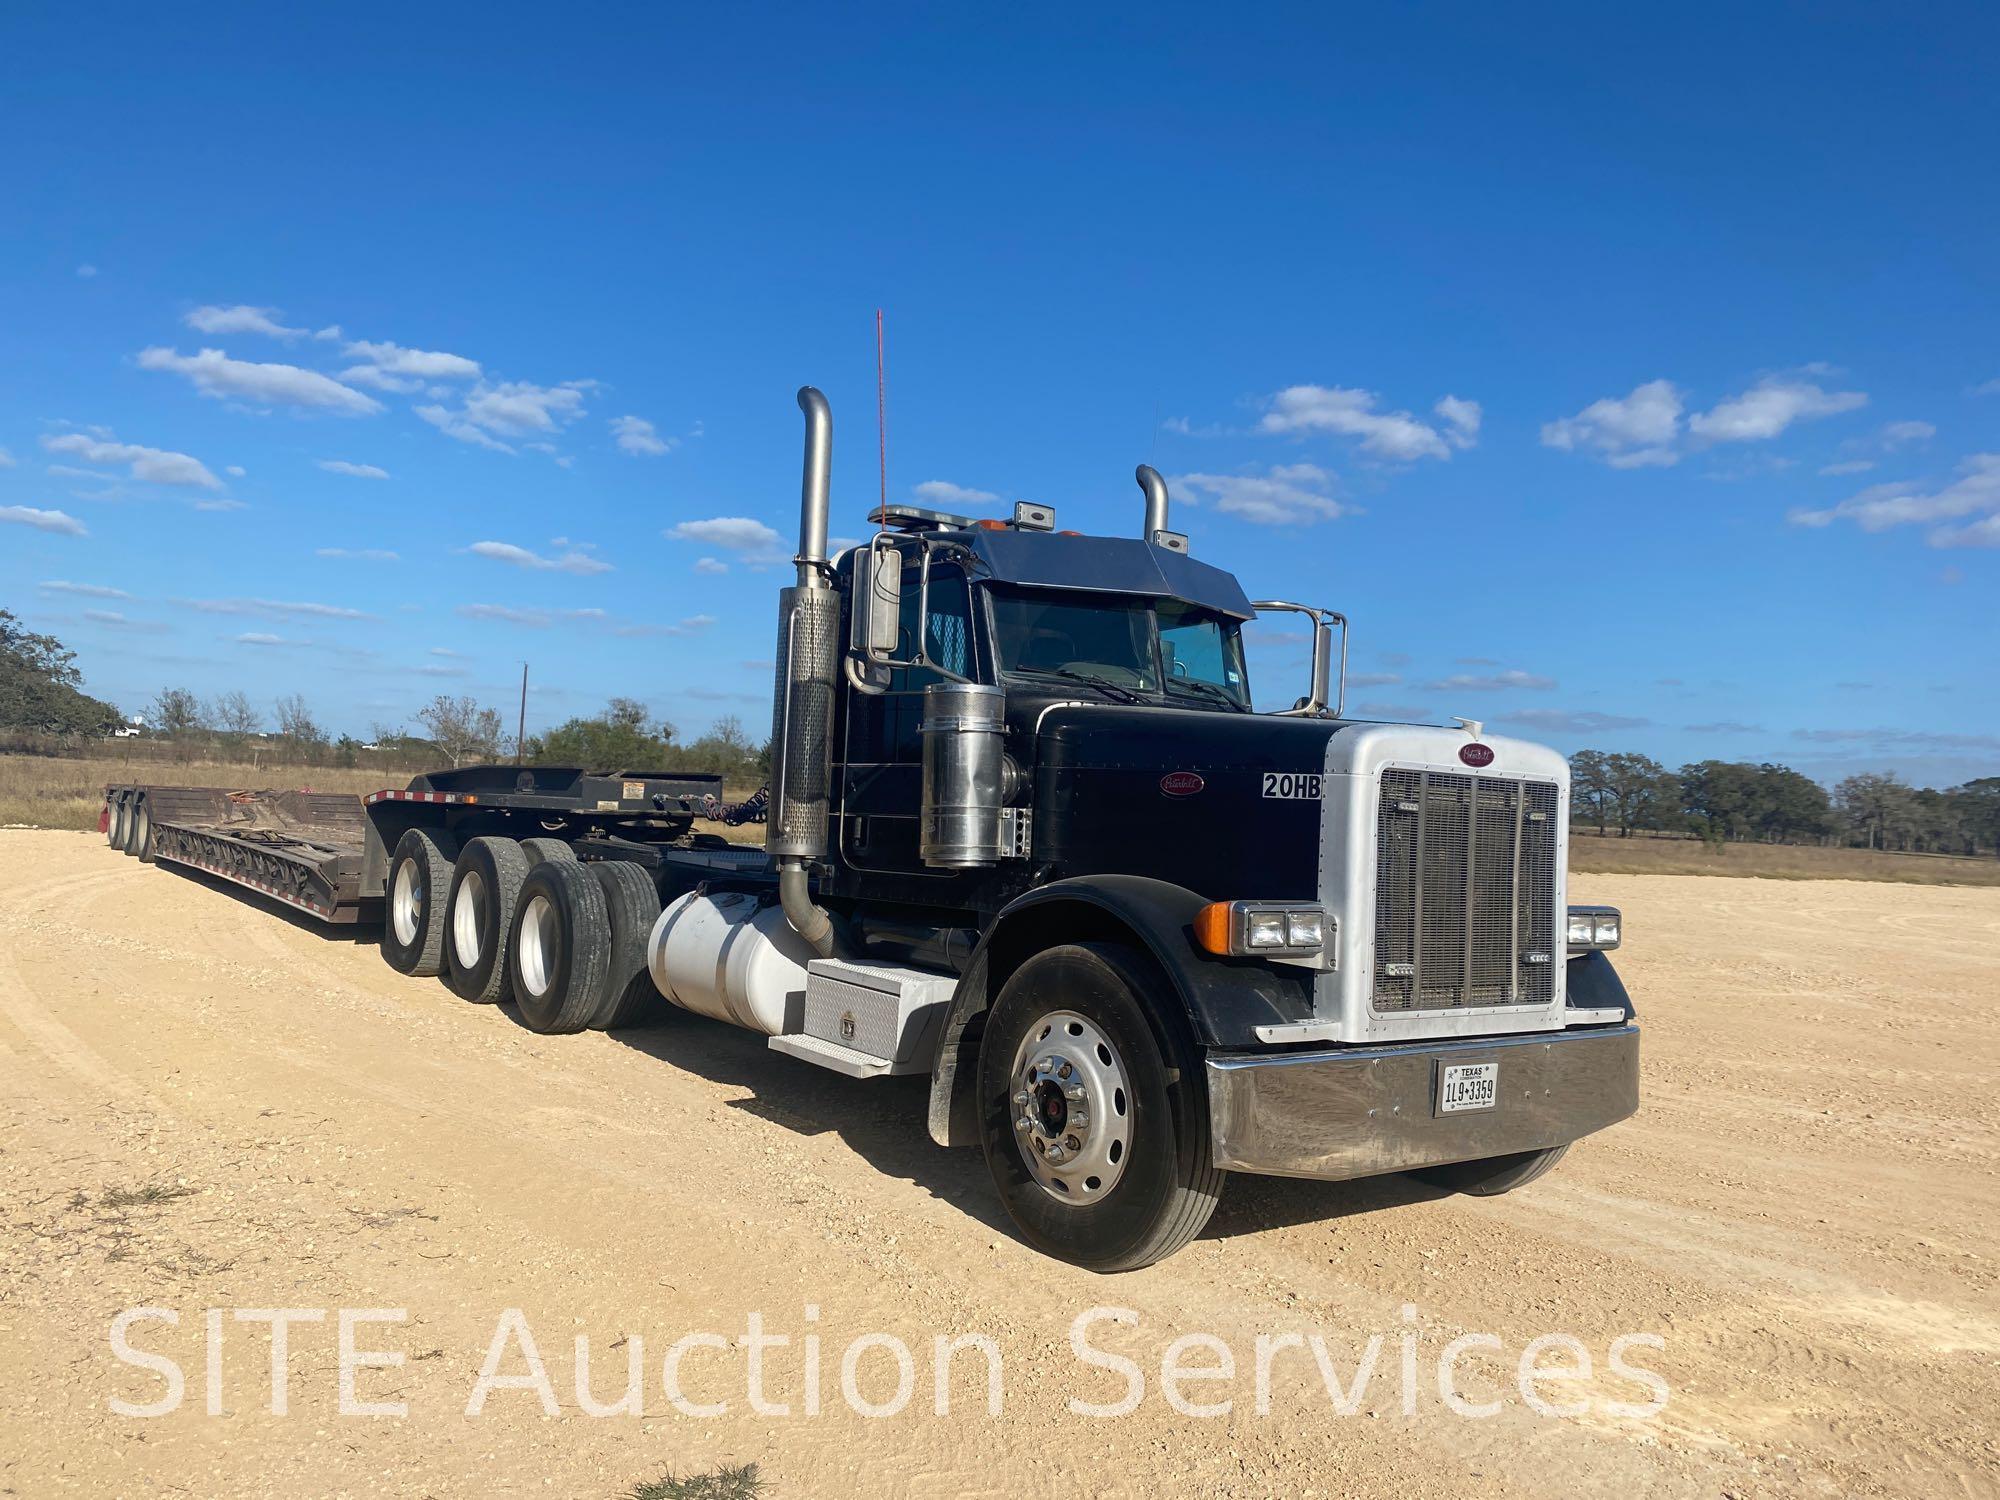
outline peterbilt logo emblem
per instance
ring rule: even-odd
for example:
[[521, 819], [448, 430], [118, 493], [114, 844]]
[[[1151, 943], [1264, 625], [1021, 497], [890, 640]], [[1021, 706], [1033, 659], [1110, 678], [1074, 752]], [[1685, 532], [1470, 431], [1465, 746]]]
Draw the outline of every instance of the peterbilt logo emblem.
[[1474, 742], [1462, 746], [1458, 753], [1462, 762], [1474, 768], [1481, 768], [1491, 765], [1496, 757], [1496, 752], [1489, 746], [1482, 743]]
[[1205, 781], [1200, 775], [1191, 771], [1174, 771], [1161, 778], [1159, 785], [1163, 795], [1175, 798], [1188, 797], [1204, 789]]

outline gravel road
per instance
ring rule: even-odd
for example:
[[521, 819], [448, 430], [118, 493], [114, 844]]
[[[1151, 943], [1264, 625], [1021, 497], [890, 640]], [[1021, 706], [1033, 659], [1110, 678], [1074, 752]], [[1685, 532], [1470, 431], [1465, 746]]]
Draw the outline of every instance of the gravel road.
[[[1576, 1148], [1553, 1175], [1500, 1200], [1446, 1199], [1403, 1178], [1342, 1185], [1234, 1178], [1205, 1238], [1160, 1267], [1106, 1279], [1039, 1258], [1010, 1237], [975, 1154], [936, 1150], [923, 1132], [920, 1083], [845, 1081], [768, 1052], [755, 1037], [676, 1013], [636, 1032], [551, 1039], [384, 966], [370, 941], [335, 938], [221, 886], [119, 856], [86, 834], [0, 830], [0, 1495], [613, 1496], [663, 1472], [755, 1461], [777, 1496], [1760, 1495], [1995, 1494], [1999, 1467], [2000, 890], [1690, 877], [1579, 876], [1573, 896], [1625, 908], [1627, 975], [1646, 1029], [1642, 1113]], [[292, 1309], [283, 1414], [273, 1414], [271, 1327], [236, 1310]], [[351, 1346], [401, 1363], [350, 1363], [352, 1403], [401, 1406], [400, 1415], [342, 1414], [342, 1309]], [[1580, 1351], [1543, 1334], [1576, 1339], [1591, 1375], [1521, 1386], [1518, 1365], [1575, 1365]], [[1465, 1334], [1452, 1388], [1463, 1415], [1439, 1397], [1439, 1355]], [[177, 1408], [157, 1417], [118, 1414], [171, 1395], [166, 1358], [184, 1379]], [[160, 1311], [127, 1329], [128, 1359], [113, 1352], [113, 1319], [137, 1306]], [[631, 1366], [641, 1375], [631, 1411], [591, 1416], [623, 1395]], [[1137, 1395], [1123, 1416], [1073, 1410]], [[984, 1336], [939, 1360], [935, 1339]]]

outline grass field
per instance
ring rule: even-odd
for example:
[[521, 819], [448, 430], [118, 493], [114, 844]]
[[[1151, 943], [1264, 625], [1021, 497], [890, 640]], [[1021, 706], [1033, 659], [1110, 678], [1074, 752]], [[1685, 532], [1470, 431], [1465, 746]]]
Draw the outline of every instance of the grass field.
[[1620, 838], [1573, 830], [1569, 861], [1571, 872], [1658, 875], [1715, 875], [1788, 880], [1863, 880], [1939, 885], [2000, 885], [2000, 860], [1806, 846], [1729, 843], [1716, 850], [1696, 839]]
[[[1697, 840], [1605, 837], [1578, 830], [1572, 837], [1570, 868], [1579, 873], [1714, 875], [1793, 880], [1827, 879], [1888, 881], [1938, 885], [2000, 885], [2000, 860], [1886, 853], [1807, 846], [1728, 844], [1717, 853]], [[106, 783], [125, 781], [251, 789], [294, 788], [358, 793], [407, 784], [407, 776], [372, 770], [285, 767], [260, 769], [250, 764], [209, 762], [178, 764], [0, 754], [0, 826], [96, 829]], [[762, 843], [762, 825], [703, 825], [736, 843]], [[750, 788], [729, 787], [731, 801], [747, 796]]]

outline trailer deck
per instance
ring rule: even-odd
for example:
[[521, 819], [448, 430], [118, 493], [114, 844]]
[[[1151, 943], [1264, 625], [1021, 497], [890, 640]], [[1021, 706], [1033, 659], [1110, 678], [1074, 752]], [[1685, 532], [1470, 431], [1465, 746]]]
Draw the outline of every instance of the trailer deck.
[[481, 766], [417, 776], [408, 787], [358, 794], [117, 783], [105, 787], [107, 830], [113, 842], [142, 857], [205, 871], [335, 925], [380, 922], [388, 854], [403, 829], [420, 820], [444, 819], [477, 827], [523, 824], [521, 831], [639, 837], [651, 844], [685, 835], [695, 818], [721, 809], [722, 778], [706, 774], [646, 772], [591, 773], [566, 769]]

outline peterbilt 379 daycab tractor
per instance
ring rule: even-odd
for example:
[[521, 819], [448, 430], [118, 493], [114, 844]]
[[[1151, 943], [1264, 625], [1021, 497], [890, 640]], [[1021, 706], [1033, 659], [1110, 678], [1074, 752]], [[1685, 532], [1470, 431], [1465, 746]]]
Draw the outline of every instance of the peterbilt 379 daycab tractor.
[[[1344, 718], [1346, 620], [1314, 605], [1248, 599], [1231, 574], [1196, 559], [1169, 525], [1167, 485], [1142, 466], [1143, 526], [1135, 538], [1063, 532], [1048, 508], [1019, 504], [1006, 522], [887, 507], [868, 542], [828, 557], [831, 413], [809, 387], [797, 582], [780, 595], [768, 833], [763, 853], [690, 831], [719, 782], [658, 772], [477, 766], [367, 797], [365, 840], [327, 830], [353, 812], [282, 798], [174, 820], [168, 789], [112, 788], [109, 836], [132, 852], [201, 866], [336, 921], [379, 907], [385, 957], [405, 973], [438, 974], [469, 1000], [514, 999], [525, 1024], [548, 1033], [626, 1024], [660, 993], [676, 1005], [767, 1034], [773, 1050], [855, 1077], [929, 1075], [929, 1129], [940, 1146], [981, 1146], [1006, 1209], [1025, 1238], [1048, 1254], [1107, 1272], [1155, 1263], [1200, 1233], [1231, 1171], [1338, 1180], [1406, 1171], [1452, 1191], [1502, 1193], [1545, 1173], [1575, 1140], [1637, 1108], [1638, 1027], [1606, 952], [1619, 944], [1618, 912], [1567, 905], [1568, 766], [1553, 750], [1480, 731]], [[1309, 688], [1289, 710], [1254, 711], [1241, 637], [1246, 621], [1277, 610], [1305, 616], [1314, 638]]]

